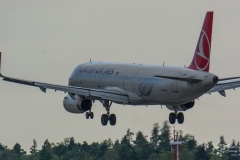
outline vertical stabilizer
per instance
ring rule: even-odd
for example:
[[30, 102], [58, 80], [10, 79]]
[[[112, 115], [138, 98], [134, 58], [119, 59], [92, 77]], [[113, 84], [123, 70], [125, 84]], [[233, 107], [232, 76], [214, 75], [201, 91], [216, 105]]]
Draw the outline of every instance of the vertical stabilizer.
[[207, 12], [205, 18], [202, 28], [196, 48], [193, 59], [191, 63], [188, 67], [190, 69], [204, 71], [209, 72], [210, 64], [210, 59], [211, 45], [212, 31], [213, 17], [213, 13], [214, 12], [211, 11]]

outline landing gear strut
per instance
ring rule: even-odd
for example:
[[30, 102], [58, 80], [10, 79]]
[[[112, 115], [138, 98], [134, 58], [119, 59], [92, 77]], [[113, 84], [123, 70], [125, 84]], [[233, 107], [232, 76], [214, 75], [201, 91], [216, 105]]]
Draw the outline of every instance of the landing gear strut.
[[107, 114], [102, 114], [101, 118], [101, 122], [103, 126], [106, 126], [109, 120], [110, 124], [110, 125], [114, 126], [116, 123], [116, 115], [114, 114], [110, 114], [110, 109], [112, 102], [109, 104], [109, 101], [104, 101], [106, 100], [102, 101], [103, 105], [105, 108], [107, 112]]
[[180, 112], [177, 114], [176, 110], [175, 113], [170, 113], [169, 116], [169, 120], [170, 124], [175, 124], [176, 118], [178, 122], [180, 124], [182, 124], [184, 121], [184, 114], [181, 112]]

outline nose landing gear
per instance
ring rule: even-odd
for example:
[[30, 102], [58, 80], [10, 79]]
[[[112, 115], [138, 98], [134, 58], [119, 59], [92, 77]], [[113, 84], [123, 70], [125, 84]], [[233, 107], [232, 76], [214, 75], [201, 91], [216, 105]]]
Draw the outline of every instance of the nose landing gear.
[[177, 114], [176, 110], [175, 113], [170, 113], [169, 116], [169, 123], [171, 124], [175, 124], [176, 118], [178, 122], [180, 124], [182, 124], [184, 121], [184, 114], [181, 112], [180, 112]]
[[103, 126], [106, 126], [109, 120], [110, 124], [110, 125], [114, 126], [116, 123], [116, 115], [114, 114], [110, 114], [110, 109], [112, 102], [109, 104], [109, 101], [104, 101], [106, 100], [102, 101], [103, 105], [105, 108], [107, 112], [107, 114], [102, 114], [101, 118], [101, 122]]
[[92, 113], [90, 109], [88, 113], [87, 111], [85, 115], [86, 119], [89, 119], [89, 116], [92, 120], [94, 118], [94, 114], [93, 111]]

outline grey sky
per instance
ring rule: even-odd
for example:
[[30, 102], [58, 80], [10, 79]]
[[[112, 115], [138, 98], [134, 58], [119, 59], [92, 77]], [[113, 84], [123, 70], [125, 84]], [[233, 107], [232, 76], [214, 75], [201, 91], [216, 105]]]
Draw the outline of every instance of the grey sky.
[[[0, 49], [3, 53], [2, 66], [2, 71], [5, 75], [25, 79], [56, 84], [66, 85], [70, 74], [76, 65], [87, 61], [91, 58], [95, 61], [116, 61], [120, 62], [158, 64], [182, 66], [190, 64], [206, 11], [214, 10], [214, 17], [210, 71], [220, 77], [240, 76], [239, 68], [240, 50], [239, 46], [240, 38], [239, 1], [204, 0], [200, 1], [185, 0], [179, 1], [161, 1], [157, 0], [147, 1], [140, 0], [128, 1], [112, 1], [108, 0], [96, 1], [85, 1], [73, 0], [69, 1], [53, 0], [43, 0], [33, 1], [29, 0], [13, 1], [0, 0]], [[23, 148], [27, 150], [31, 147], [33, 138], [37, 140], [39, 149], [47, 138], [52, 142], [60, 142], [63, 138], [72, 136], [79, 142], [87, 141], [88, 142], [99, 141], [109, 138], [113, 140], [121, 139], [129, 127], [135, 132], [140, 131], [149, 136], [154, 122], [159, 122], [161, 126], [163, 121], [167, 119], [170, 111], [164, 107], [156, 106], [145, 107], [113, 105], [110, 112], [117, 114], [117, 123], [115, 127], [110, 126], [102, 127], [100, 120], [101, 115], [106, 111], [99, 102], [94, 103], [93, 110], [96, 117], [92, 120], [86, 120], [84, 115], [71, 114], [65, 111], [62, 104], [64, 93], [47, 90], [46, 95], [37, 88], [0, 81], [0, 124], [1, 128], [0, 135], [0, 142], [11, 147], [17, 142], [21, 144]], [[193, 109], [185, 112], [185, 121], [183, 125], [175, 124], [176, 128], [188, 133], [193, 134], [200, 143], [212, 140], [216, 146], [220, 135], [224, 135], [227, 142], [231, 142], [233, 138], [240, 140], [238, 123], [239, 119], [240, 107], [239, 97], [240, 89], [227, 91], [227, 98], [222, 97], [218, 93], [202, 96]]]

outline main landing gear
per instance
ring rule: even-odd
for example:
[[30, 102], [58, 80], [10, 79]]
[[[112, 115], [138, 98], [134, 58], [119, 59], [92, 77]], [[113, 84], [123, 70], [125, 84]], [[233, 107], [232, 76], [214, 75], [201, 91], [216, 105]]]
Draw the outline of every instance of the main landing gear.
[[103, 105], [105, 108], [107, 112], [107, 114], [102, 114], [101, 118], [101, 122], [103, 126], [106, 126], [109, 120], [110, 124], [110, 125], [114, 126], [116, 123], [116, 115], [114, 114], [110, 114], [110, 109], [112, 102], [109, 104], [109, 101], [104, 101], [106, 100], [102, 101]]
[[180, 112], [177, 114], [176, 110], [175, 113], [170, 113], [169, 116], [169, 120], [170, 124], [175, 124], [176, 118], [178, 122], [180, 124], [182, 124], [184, 121], [184, 114], [181, 112]]

